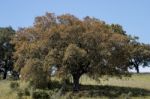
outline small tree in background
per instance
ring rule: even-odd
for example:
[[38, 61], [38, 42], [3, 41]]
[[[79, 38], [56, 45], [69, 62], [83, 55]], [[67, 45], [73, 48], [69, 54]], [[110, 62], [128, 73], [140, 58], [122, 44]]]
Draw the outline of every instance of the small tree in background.
[[0, 62], [2, 63], [0, 63], [2, 66], [1, 68], [5, 69], [4, 70], [3, 72], [4, 76], [3, 74], [3, 79], [6, 79], [7, 75], [8, 70], [9, 71], [12, 71], [13, 69], [13, 61], [12, 54], [14, 50], [14, 44], [13, 46], [10, 42], [13, 37], [15, 34], [15, 30], [14, 30], [10, 27], [6, 27], [4, 28], [0, 28]]
[[142, 67], [149, 67], [150, 65], [149, 66], [150, 56], [150, 45], [137, 42], [136, 39], [133, 39], [133, 40], [130, 47], [130, 60], [131, 68], [135, 68], [136, 72], [139, 73], [140, 73], [139, 67], [141, 66]]

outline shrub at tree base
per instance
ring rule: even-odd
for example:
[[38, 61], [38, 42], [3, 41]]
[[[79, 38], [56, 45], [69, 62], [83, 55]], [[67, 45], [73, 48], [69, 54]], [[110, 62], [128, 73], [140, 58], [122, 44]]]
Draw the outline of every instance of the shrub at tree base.
[[34, 92], [33, 93], [32, 98], [35, 99], [50, 99], [50, 96], [48, 95], [49, 94], [44, 91], [36, 91]]
[[22, 77], [22, 79], [25, 79], [26, 81], [30, 81], [30, 84], [35, 88], [46, 88], [47, 86], [47, 81], [45, 72], [43, 71], [42, 64], [39, 59], [32, 59], [28, 60], [28, 61], [24, 67], [21, 71]]
[[17, 82], [11, 82], [10, 84], [10, 88], [13, 90], [17, 90], [15, 89], [19, 88], [19, 83]]

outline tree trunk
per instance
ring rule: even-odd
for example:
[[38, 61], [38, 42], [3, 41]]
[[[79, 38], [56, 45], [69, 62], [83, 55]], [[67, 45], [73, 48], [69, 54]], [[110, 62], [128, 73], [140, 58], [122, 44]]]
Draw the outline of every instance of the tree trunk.
[[138, 74], [139, 72], [139, 66], [137, 65], [136, 67], [135, 65], [135, 69]]
[[79, 83], [80, 75], [73, 75], [73, 91], [79, 91], [80, 85]]
[[7, 70], [5, 70], [3, 75], [3, 79], [6, 79], [7, 75]]

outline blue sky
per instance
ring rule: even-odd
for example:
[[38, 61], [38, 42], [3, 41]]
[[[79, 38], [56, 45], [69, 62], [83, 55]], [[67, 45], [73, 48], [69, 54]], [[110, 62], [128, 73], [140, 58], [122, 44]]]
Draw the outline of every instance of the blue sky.
[[70, 13], [80, 18], [82, 18], [86, 16], [90, 16], [98, 18], [107, 22], [108, 23], [116, 23], [122, 25], [125, 31], [127, 31], [127, 34], [135, 35], [140, 37], [140, 41], [146, 43], [150, 43], [150, 0], [1, 0], [0, 5], [0, 27], [11, 26], [15, 29], [19, 27], [25, 27], [32, 26], [34, 21], [35, 16], [40, 16], [45, 14], [45, 12], [52, 12], [58, 15], [66, 13]]

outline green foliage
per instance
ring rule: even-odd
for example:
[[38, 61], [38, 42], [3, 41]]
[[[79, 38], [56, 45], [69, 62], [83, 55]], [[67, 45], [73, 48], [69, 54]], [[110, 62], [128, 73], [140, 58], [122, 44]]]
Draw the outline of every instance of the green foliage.
[[26, 96], [30, 96], [30, 89], [29, 88], [25, 88], [24, 91], [24, 95]]
[[38, 88], [43, 88], [47, 87], [47, 81], [46, 74], [43, 70], [41, 61], [38, 59], [31, 59], [29, 60], [28, 60], [26, 64], [22, 70], [21, 71], [22, 79], [27, 80], [25, 81], [30, 81], [30, 83], [33, 87]]
[[10, 41], [14, 35], [15, 33], [15, 32], [11, 27], [7, 27], [5, 28], [0, 28], [0, 59], [2, 60], [6, 59], [8, 55], [12, 55], [13, 47], [13, 46], [10, 42]]
[[12, 55], [14, 50], [14, 46], [15, 45], [11, 44], [12, 37], [13, 39], [15, 32], [11, 27], [7, 27], [3, 28], [0, 28], [0, 65], [1, 65], [0, 69], [3, 69], [3, 74], [4, 72], [3, 79], [6, 79], [7, 75], [7, 71], [9, 70], [10, 72], [13, 68], [13, 60]]
[[112, 76], [117, 76], [121, 77], [121, 76], [129, 74], [128, 68], [131, 67], [130, 62], [132, 58], [133, 54], [131, 50], [133, 38], [127, 35], [122, 26], [115, 24], [107, 24], [103, 21], [100, 21], [99, 19], [87, 17], [81, 20], [74, 16], [69, 14], [62, 15], [56, 16], [52, 13], [47, 13], [43, 16], [36, 17], [33, 27], [21, 29], [17, 32], [17, 36], [12, 40], [15, 45], [16, 52], [14, 54], [14, 58], [16, 59], [15, 68], [21, 72], [22, 79], [28, 80], [32, 81], [33, 85], [38, 86], [40, 84], [46, 85], [47, 80], [50, 79], [52, 70], [50, 69], [54, 66], [57, 68], [56, 75], [65, 79], [71, 75], [73, 79], [74, 87], [78, 87], [75, 89], [79, 89], [79, 79], [83, 74], [87, 74], [91, 77], [95, 79], [99, 78], [99, 77], [107, 75]]
[[50, 99], [50, 97], [47, 92], [43, 91], [34, 91], [32, 97], [34, 99]]
[[125, 35], [126, 35], [126, 32], [124, 31], [122, 26], [118, 24], [112, 24], [111, 27], [113, 32], [115, 33], [119, 33]]
[[135, 68], [135, 69], [137, 72], [138, 74], [140, 72], [139, 67], [140, 66], [144, 67], [149, 66], [149, 62], [150, 58], [149, 55], [150, 57], [150, 45], [146, 44], [139, 43], [136, 41], [136, 37], [132, 42], [129, 49], [130, 51], [130, 64], [131, 68]]
[[18, 99], [23, 99], [21, 98], [25, 95], [24, 94], [23, 90], [18, 90], [17, 93]]
[[87, 54], [85, 50], [78, 47], [74, 44], [70, 44], [66, 49], [66, 50], [64, 54], [65, 55], [63, 59], [64, 63], [65, 66], [66, 64], [66, 71], [68, 69], [72, 74], [78, 71], [80, 71], [81, 68], [85, 68], [80, 66], [84, 66], [84, 62], [87, 61], [86, 58], [86, 54]]
[[10, 88], [13, 90], [15, 90], [19, 88], [19, 83], [17, 82], [11, 82], [10, 84]]

